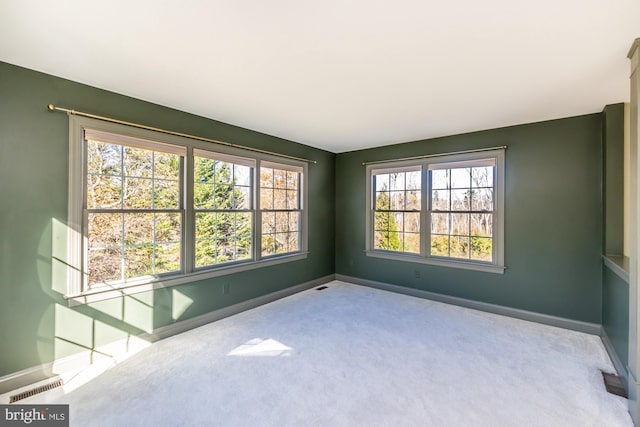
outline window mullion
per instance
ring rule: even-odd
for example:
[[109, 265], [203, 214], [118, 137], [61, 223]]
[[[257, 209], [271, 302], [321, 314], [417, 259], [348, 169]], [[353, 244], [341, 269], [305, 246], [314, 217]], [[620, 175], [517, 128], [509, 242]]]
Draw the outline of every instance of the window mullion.
[[420, 221], [421, 231], [421, 235], [420, 243], [421, 241], [420, 255], [424, 257], [430, 257], [431, 226], [430, 228], [431, 220], [431, 185], [430, 172], [428, 168], [428, 163], [423, 163], [421, 169], [421, 190], [422, 194], [421, 201], [421, 213], [422, 213]]
[[256, 162], [256, 167], [253, 173], [252, 179], [253, 187], [253, 197], [254, 205], [252, 206], [254, 214], [253, 215], [254, 226], [253, 228], [254, 232], [252, 237], [253, 259], [256, 260], [261, 260], [262, 227], [262, 212], [260, 208], [261, 198], [260, 184], [261, 166], [262, 161], [259, 158]]
[[180, 207], [182, 214], [183, 225], [182, 230], [182, 239], [183, 243], [182, 250], [182, 271], [186, 273], [194, 272], [195, 266], [195, 221], [194, 198], [194, 180], [195, 170], [194, 172], [195, 163], [192, 147], [187, 147], [187, 152], [185, 157], [181, 159], [179, 179], [181, 180], [180, 184], [180, 188], [184, 190], [184, 196], [180, 198]]

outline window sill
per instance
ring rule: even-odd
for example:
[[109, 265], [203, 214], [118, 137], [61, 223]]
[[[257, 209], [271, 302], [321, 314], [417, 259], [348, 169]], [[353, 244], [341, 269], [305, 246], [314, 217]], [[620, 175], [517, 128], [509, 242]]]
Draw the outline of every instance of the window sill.
[[503, 274], [506, 267], [497, 265], [477, 262], [458, 261], [454, 260], [433, 258], [426, 258], [418, 255], [400, 254], [378, 251], [365, 251], [366, 255], [372, 257], [399, 261], [419, 263], [444, 267], [456, 268], [469, 270], [499, 274]]
[[75, 306], [124, 296], [179, 285], [241, 272], [279, 264], [306, 259], [309, 252], [284, 255], [247, 263], [218, 267], [214, 269], [204, 270], [186, 274], [182, 274], [171, 276], [155, 277], [151, 276], [133, 283], [129, 283], [123, 286], [113, 287], [106, 285], [102, 287], [90, 290], [78, 295], [69, 295], [65, 296], [69, 306]]
[[603, 255], [604, 264], [612, 271], [625, 281], [628, 285], [630, 278], [629, 280], [630, 269], [629, 258], [625, 256], [619, 255], [613, 255], [609, 254], [607, 255]]

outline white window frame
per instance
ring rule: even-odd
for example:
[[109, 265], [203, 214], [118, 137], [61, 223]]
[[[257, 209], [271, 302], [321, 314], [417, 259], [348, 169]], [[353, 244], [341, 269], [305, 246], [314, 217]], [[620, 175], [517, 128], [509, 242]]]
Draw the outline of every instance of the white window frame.
[[[447, 267], [502, 274], [506, 268], [504, 264], [504, 237], [505, 149], [496, 149], [479, 152], [432, 156], [418, 159], [383, 162], [366, 165], [366, 255], [371, 257], [433, 265]], [[467, 167], [482, 160], [490, 160], [495, 162], [493, 181], [494, 188], [493, 199], [493, 246], [492, 261], [488, 262], [436, 256], [430, 256], [431, 229], [430, 224], [431, 183], [429, 170], [436, 169]], [[374, 216], [375, 190], [373, 186], [373, 175], [379, 172], [388, 173], [410, 169], [420, 166], [422, 179], [421, 188], [420, 253], [416, 254], [397, 251], [374, 249]]]
[[[69, 115], [69, 162], [68, 203], [66, 279], [67, 284], [65, 297], [71, 305], [83, 304], [221, 276], [273, 265], [305, 259], [308, 253], [308, 163], [300, 161], [206, 142], [159, 132], [82, 117]], [[147, 277], [89, 290], [87, 285], [88, 271], [86, 264], [88, 243], [85, 214], [86, 200], [85, 192], [86, 166], [85, 129], [112, 134], [180, 147], [186, 151], [180, 178], [182, 185], [181, 195], [183, 199], [180, 206], [183, 211], [181, 267], [180, 272]], [[255, 167], [252, 184], [253, 194], [252, 259], [195, 269], [195, 210], [193, 206], [194, 171], [193, 166], [194, 152], [210, 152], [233, 160], [244, 159]], [[259, 197], [259, 172], [262, 162], [271, 165], [278, 165], [284, 168], [293, 168], [300, 171], [300, 222], [299, 251], [285, 254], [262, 257], [259, 249], [261, 245]]]

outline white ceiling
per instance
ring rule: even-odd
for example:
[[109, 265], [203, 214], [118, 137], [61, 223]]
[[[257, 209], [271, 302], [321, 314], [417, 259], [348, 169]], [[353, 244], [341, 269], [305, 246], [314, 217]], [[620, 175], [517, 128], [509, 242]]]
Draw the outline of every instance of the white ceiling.
[[640, 1], [636, 0], [438, 0], [329, 0], [317, 1], [293, 0], [127, 0], [92, 1], [82, 0], [0, 0], [0, 60], [335, 152], [339, 152], [600, 111], [605, 104], [629, 101], [629, 63], [626, 55], [634, 38], [640, 37]]

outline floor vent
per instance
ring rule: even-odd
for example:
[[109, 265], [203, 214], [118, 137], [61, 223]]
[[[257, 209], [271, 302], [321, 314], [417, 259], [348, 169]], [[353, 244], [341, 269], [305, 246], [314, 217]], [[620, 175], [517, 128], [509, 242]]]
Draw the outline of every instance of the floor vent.
[[607, 392], [626, 398], [628, 397], [623, 385], [619, 377], [613, 374], [602, 372], [603, 378]]
[[11, 396], [10, 397], [10, 403], [14, 403], [32, 396], [61, 386], [64, 384], [62, 379], [59, 379], [47, 384], [33, 388], [33, 389]]
[[315, 289], [320, 291], [329, 288], [326, 286], [321, 286]]

